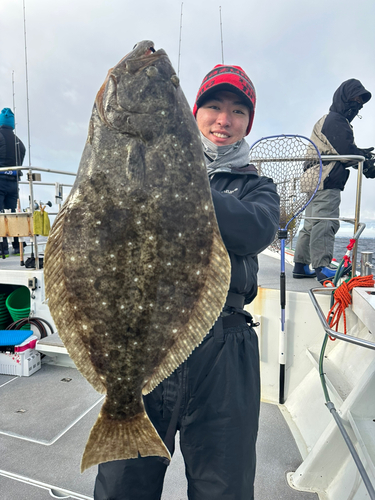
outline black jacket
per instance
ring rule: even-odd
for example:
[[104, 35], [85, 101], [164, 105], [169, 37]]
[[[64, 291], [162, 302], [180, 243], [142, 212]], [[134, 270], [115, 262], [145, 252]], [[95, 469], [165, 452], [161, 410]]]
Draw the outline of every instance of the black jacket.
[[[21, 140], [15, 135], [12, 128], [7, 126], [0, 126], [0, 167], [13, 166], [21, 166], [25, 155], [25, 147]], [[11, 175], [16, 176], [16, 171], [9, 171], [9, 173], [1, 172], [0, 173], [1, 174]], [[16, 140], [17, 142], [17, 150], [16, 147]]]
[[[357, 114], [361, 106], [349, 100], [357, 96], [361, 96], [364, 103], [368, 102], [371, 97], [371, 93], [366, 90], [359, 80], [354, 79], [350, 79], [341, 84], [334, 94], [333, 101], [328, 114], [318, 121], [314, 128], [312, 139], [317, 145], [322, 154], [357, 155], [367, 156], [366, 150], [361, 149], [356, 146], [354, 139], [353, 129], [350, 123]], [[324, 181], [323, 189], [338, 189], [343, 190], [349, 175], [348, 167], [354, 164], [351, 162], [341, 162], [337, 161], [333, 165]]]
[[232, 269], [230, 288], [231, 292], [240, 294], [245, 296], [245, 303], [249, 303], [256, 297], [257, 291], [258, 254], [266, 248], [273, 241], [279, 225], [279, 197], [272, 179], [265, 177], [259, 177], [255, 171], [245, 174], [237, 174], [222, 172], [218, 172], [211, 177], [210, 181], [213, 200], [217, 219], [222, 238], [230, 256]]

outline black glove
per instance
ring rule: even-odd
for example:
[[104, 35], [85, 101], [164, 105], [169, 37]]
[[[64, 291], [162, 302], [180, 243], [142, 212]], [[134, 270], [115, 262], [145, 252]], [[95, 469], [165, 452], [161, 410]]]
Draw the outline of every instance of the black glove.
[[362, 153], [365, 158], [367, 159], [371, 159], [373, 155], [371, 153], [374, 149], [374, 147], [372, 147], [368, 148], [362, 149]]
[[375, 159], [370, 159], [372, 160], [368, 160], [364, 161], [363, 168], [363, 174], [364, 174], [366, 178], [375, 178]]

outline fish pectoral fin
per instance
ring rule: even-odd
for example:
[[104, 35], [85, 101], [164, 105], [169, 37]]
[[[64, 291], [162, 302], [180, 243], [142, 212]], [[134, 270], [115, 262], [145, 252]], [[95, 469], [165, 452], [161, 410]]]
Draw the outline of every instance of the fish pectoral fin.
[[128, 420], [115, 420], [109, 417], [102, 409], [95, 424], [92, 429], [82, 457], [81, 468], [81, 473], [90, 467], [108, 461], [136, 458], [140, 456], [160, 456], [171, 460], [170, 454], [155, 428], [144, 411]]

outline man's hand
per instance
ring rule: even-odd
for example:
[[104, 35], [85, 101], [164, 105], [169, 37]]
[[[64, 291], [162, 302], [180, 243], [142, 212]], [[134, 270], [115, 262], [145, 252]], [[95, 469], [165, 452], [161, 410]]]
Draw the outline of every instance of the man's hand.
[[371, 153], [374, 149], [374, 147], [369, 147], [371, 148], [366, 148], [362, 149], [363, 155], [367, 159], [371, 159], [373, 155]]
[[363, 170], [363, 174], [364, 174], [366, 178], [375, 178], [375, 159], [369, 159], [365, 161], [364, 160]]

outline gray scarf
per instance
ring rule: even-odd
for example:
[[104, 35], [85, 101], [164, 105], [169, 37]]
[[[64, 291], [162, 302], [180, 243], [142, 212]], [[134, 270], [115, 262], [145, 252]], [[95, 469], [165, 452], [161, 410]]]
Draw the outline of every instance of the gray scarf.
[[233, 144], [226, 146], [217, 146], [201, 133], [201, 137], [208, 174], [210, 176], [218, 172], [227, 172], [237, 174], [246, 174], [250, 172], [257, 172], [254, 166], [249, 164], [249, 146], [245, 140], [243, 139]]

